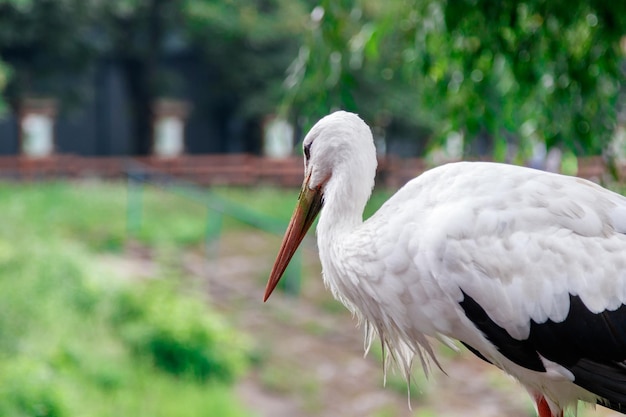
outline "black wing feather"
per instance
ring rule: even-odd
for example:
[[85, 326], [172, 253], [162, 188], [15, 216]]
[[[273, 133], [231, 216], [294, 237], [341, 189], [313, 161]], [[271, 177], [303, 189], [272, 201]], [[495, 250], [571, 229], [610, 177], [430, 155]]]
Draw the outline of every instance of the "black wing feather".
[[[514, 338], [503, 328], [498, 325], [491, 319], [483, 308], [472, 298], [463, 292], [464, 298], [460, 304], [466, 315], [499, 350], [505, 356], [515, 363], [528, 369], [544, 372], [545, 368], [538, 354], [531, 344]], [[477, 350], [472, 347], [470, 350], [475, 353]], [[482, 353], [479, 357], [485, 359]]]
[[[566, 319], [559, 323], [549, 320], [542, 323], [531, 321], [529, 337], [524, 340], [515, 339], [503, 328], [497, 325], [480, 305], [464, 292], [464, 298], [460, 304], [466, 315], [500, 351], [505, 356], [518, 365], [540, 372], [545, 371], [539, 355], [563, 366], [572, 372], [575, 377], [574, 383], [603, 398], [599, 403], [626, 415], [626, 305], [621, 305], [617, 310], [592, 313], [578, 296], [570, 295], [570, 308]], [[476, 354], [474, 348], [469, 349]]]

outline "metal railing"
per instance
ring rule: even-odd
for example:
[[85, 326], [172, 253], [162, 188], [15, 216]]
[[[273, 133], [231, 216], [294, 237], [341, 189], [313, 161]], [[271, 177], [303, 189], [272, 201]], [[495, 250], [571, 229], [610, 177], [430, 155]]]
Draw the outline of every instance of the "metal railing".
[[[126, 218], [127, 232], [131, 235], [137, 235], [142, 226], [143, 200], [143, 191], [146, 186], [151, 186], [194, 202], [206, 208], [206, 223], [204, 235], [204, 241], [207, 257], [219, 257], [219, 243], [222, 233], [222, 225], [224, 216], [230, 217], [258, 230], [275, 235], [282, 236], [286, 228], [286, 223], [281, 220], [264, 215], [238, 203], [226, 199], [209, 188], [199, 186], [191, 182], [180, 179], [154, 169], [154, 168], [130, 159], [126, 166], [127, 186], [128, 192]], [[302, 269], [302, 262], [300, 253], [296, 252], [286, 271], [279, 288], [291, 295], [298, 295], [301, 289]]]

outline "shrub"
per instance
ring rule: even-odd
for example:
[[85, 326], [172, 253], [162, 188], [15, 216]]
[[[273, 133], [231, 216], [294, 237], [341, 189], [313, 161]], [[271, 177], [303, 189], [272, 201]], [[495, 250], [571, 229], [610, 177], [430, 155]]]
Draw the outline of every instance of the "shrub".
[[132, 349], [135, 355], [148, 358], [157, 368], [178, 376], [189, 376], [203, 382], [212, 380], [231, 382], [244, 368], [247, 361], [243, 338], [232, 329], [228, 327], [222, 318], [208, 309], [203, 301], [190, 295], [172, 295], [181, 293], [170, 281], [154, 280], [146, 283], [140, 289], [134, 288], [119, 295], [113, 321], [121, 336]]
[[20, 357], [3, 361], [0, 367], [1, 371], [0, 376], [0, 414], [4, 417], [60, 417], [69, 416], [63, 403], [61, 396], [56, 388], [56, 376], [54, 372], [45, 362], [32, 358]]

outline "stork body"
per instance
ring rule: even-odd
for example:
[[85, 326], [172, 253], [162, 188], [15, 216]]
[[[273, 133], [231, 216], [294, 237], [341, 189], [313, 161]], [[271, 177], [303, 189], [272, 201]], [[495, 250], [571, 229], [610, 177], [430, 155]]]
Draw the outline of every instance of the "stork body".
[[338, 111], [320, 120], [305, 138], [305, 179], [298, 203], [266, 290], [267, 299], [317, 213], [321, 210], [317, 233], [324, 280], [335, 296], [365, 323], [368, 344], [375, 334], [408, 375], [413, 358], [418, 355], [424, 365], [435, 358], [428, 339], [459, 340], [475, 354], [518, 379], [535, 399], [540, 417], [556, 417], [579, 400], [604, 405], [626, 414], [626, 198], [585, 180], [508, 165], [488, 163], [455, 163], [432, 169], [405, 185], [364, 223], [361, 216], [373, 186], [377, 158], [368, 126], [354, 114]]

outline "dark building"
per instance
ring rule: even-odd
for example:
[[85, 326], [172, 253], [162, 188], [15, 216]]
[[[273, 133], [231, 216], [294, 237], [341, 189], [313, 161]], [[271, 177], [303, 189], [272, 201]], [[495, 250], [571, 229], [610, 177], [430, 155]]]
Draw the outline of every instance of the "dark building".
[[[54, 126], [55, 153], [89, 156], [108, 156], [136, 154], [132, 134], [129, 95], [120, 63], [114, 59], [100, 58], [89, 73], [77, 77], [72, 75], [66, 82], [77, 83], [82, 96], [76, 102], [70, 103], [60, 102]], [[170, 54], [160, 64], [173, 79], [174, 98], [185, 102], [189, 109], [184, 131], [185, 153], [191, 154], [210, 153], [259, 153], [261, 145], [260, 129], [256, 121], [244, 120], [235, 115], [235, 103], [211, 94], [220, 81], [211, 72], [194, 51], [187, 48]], [[19, 125], [18, 114], [8, 113], [0, 117], [0, 155], [14, 155], [20, 153]]]

